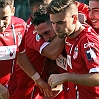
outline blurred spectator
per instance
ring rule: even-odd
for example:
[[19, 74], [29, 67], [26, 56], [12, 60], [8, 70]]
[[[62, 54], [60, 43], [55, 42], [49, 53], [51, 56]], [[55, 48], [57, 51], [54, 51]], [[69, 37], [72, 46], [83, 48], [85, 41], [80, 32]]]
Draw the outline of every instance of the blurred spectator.
[[[28, 0], [15, 0], [15, 7], [16, 9], [15, 16], [19, 17], [25, 20], [26, 22], [29, 16], [30, 16], [30, 12], [28, 4]], [[78, 0], [76, 1], [82, 2], [86, 4], [88, 4], [88, 0]]]
[[22, 18], [26, 21], [27, 21], [27, 20], [30, 15], [30, 11], [28, 5], [28, 0], [22, 0], [24, 1], [20, 0], [15, 0], [15, 7], [16, 9], [15, 16]]

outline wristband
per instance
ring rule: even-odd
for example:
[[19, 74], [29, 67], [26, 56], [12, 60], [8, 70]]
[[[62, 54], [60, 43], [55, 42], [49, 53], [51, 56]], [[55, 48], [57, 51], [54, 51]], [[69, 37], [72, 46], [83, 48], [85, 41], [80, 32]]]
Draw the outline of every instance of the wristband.
[[31, 78], [35, 81], [39, 79], [40, 77], [40, 75], [36, 72]]

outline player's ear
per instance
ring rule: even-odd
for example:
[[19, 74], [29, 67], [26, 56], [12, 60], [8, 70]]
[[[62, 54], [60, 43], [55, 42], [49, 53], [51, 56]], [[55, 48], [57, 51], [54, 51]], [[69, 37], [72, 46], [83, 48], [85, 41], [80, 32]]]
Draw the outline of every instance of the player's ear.
[[13, 17], [15, 13], [15, 7], [13, 7], [11, 12], [12, 14]]
[[85, 15], [83, 13], [79, 13], [78, 16], [78, 20], [79, 18], [80, 23], [82, 23], [82, 24], [86, 22], [86, 20], [87, 20]]
[[73, 15], [72, 17], [74, 20], [73, 19], [73, 24], [77, 24], [75, 23], [79, 20], [78, 19], [77, 15]]

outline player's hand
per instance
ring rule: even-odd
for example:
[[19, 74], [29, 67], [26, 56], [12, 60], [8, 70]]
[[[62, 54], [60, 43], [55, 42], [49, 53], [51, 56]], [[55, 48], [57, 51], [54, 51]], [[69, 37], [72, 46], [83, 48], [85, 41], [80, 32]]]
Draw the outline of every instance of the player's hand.
[[39, 78], [39, 79], [35, 81], [36, 85], [39, 87], [41, 92], [44, 93], [45, 96], [52, 97], [53, 96], [52, 91], [49, 85], [44, 81], [42, 80], [44, 79]]
[[48, 80], [48, 84], [52, 87], [50, 88], [55, 88], [56, 86], [61, 84], [64, 83], [64, 79], [62, 74], [51, 74]]
[[59, 85], [57, 87], [53, 88], [52, 89], [53, 97], [48, 97], [46, 96], [42, 98], [44, 99], [54, 99], [59, 93], [60, 95], [60, 93], [63, 89], [63, 84]]
[[8, 89], [1, 84], [0, 85], [0, 99], [9, 99], [9, 94]]

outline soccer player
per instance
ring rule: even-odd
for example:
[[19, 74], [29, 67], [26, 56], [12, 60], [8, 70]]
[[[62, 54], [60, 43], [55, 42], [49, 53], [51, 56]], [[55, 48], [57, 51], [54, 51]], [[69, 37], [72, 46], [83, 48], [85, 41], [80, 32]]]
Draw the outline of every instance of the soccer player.
[[[45, 39], [45, 41], [49, 41], [47, 40], [52, 41], [49, 39], [53, 39], [49, 36], [52, 36], [49, 34], [51, 34], [48, 29], [50, 28], [48, 28], [50, 25], [50, 23], [51, 22], [48, 22], [50, 20], [47, 20], [47, 22], [46, 21], [44, 16], [43, 15], [44, 11], [43, 13], [43, 9], [40, 10], [42, 10], [42, 14], [39, 12], [34, 13], [36, 12], [33, 13], [35, 14], [33, 20], [35, 22], [33, 22], [35, 26], [37, 31], [38, 31], [38, 33], [41, 37], [41, 38]], [[76, 88], [74, 84], [70, 83], [68, 83], [68, 87], [67, 89], [67, 85], [64, 89], [64, 91], [67, 93], [64, 93], [69, 95], [67, 96], [71, 99], [75, 99], [73, 98], [77, 95], [75, 94], [76, 92]], [[56, 64], [57, 62], [58, 66], [66, 70], [66, 57], [62, 57], [66, 55], [58, 55], [60, 56], [56, 59]], [[83, 13], [83, 15], [86, 15], [88, 8], [88, 6], [82, 3], [80, 3], [76, 1], [76, 4], [78, 8], [79, 12], [79, 13]], [[42, 47], [40, 48], [41, 50], [40, 51], [42, 55], [48, 56], [41, 51], [46, 49], [45, 48], [45, 47], [47, 44], [46, 42], [42, 45], [46, 45], [44, 46], [40, 46]], [[71, 88], [73, 90], [69, 90], [71, 89], [69, 87], [73, 87]], [[41, 5], [40, 9], [42, 7]], [[49, 23], [49, 24], [47, 24], [47, 23]], [[46, 30], [45, 28], [46, 26]], [[48, 52], [49, 54], [49, 51]]]
[[[41, 82], [39, 82], [40, 77], [39, 75], [33, 67], [27, 57], [25, 53], [24, 42], [25, 38], [24, 40], [25, 35], [24, 35], [26, 28], [26, 23], [21, 19], [13, 16], [14, 14], [14, 0], [0, 0], [0, 98], [3, 99], [8, 99], [9, 97], [9, 92], [7, 88], [6, 88], [11, 75], [12, 72], [13, 74], [13, 68], [16, 62], [17, 60], [17, 62], [21, 67], [28, 75], [28, 76], [32, 78], [32, 80], [37, 81], [38, 79], [38, 82], [39, 86]], [[49, 90], [48, 93], [48, 94], [52, 92], [51, 91], [49, 87], [49, 86], [44, 87]]]
[[[40, 95], [37, 94], [41, 92], [37, 90], [37, 92], [33, 90], [34, 86], [34, 83], [31, 78], [30, 78], [17, 66], [15, 67], [17, 71], [17, 75], [16, 75], [17, 77], [16, 79], [13, 79], [16, 80], [16, 82], [18, 77], [18, 81], [19, 84], [15, 86], [15, 82], [14, 85], [14, 86], [11, 90], [11, 87], [13, 80], [12, 80], [10, 87], [10, 94], [12, 94], [10, 98], [13, 99], [18, 98], [22, 98], [26, 99], [25, 98], [27, 99], [31, 97], [35, 98], [35, 97], [39, 99], [40, 97], [41, 99]], [[36, 33], [32, 24], [31, 23], [32, 18], [31, 16], [27, 22], [27, 26], [26, 45], [27, 46], [26, 49], [27, 54], [32, 63], [35, 63], [34, 66], [35, 68], [38, 72], [39, 73], [42, 69], [43, 65], [42, 67], [40, 63], [40, 66], [38, 66], [42, 68], [39, 68], [35, 65], [36, 63], [37, 65], [41, 62], [38, 63], [37, 61], [35, 62], [35, 60], [42, 60], [40, 59], [39, 59], [40, 57], [37, 53], [37, 50], [33, 48], [35, 48], [38, 46], [34, 47], [33, 43], [34, 41], [33, 37], [34, 39], [35, 37], [35, 33]], [[30, 10], [31, 8], [31, 13], [33, 13], [38, 10], [39, 7], [42, 7], [39, 5], [43, 5], [44, 4], [45, 5], [49, 3], [51, 1], [49, 0], [48, 1], [42, 0], [29, 0]], [[64, 57], [60, 55], [60, 57], [58, 57], [56, 61], [58, 65], [64, 69], [66, 69], [65, 66], [66, 62], [66, 58], [64, 58]], [[53, 33], [49, 33], [52, 35], [47, 34], [47, 35], [50, 39], [49, 41], [53, 40], [52, 39], [55, 35], [55, 33], [51, 32]], [[39, 38], [38, 38], [39, 36], [37, 34], [36, 38], [37, 42]], [[23, 89], [24, 86], [29, 86], [24, 88], [26, 89]], [[34, 44], [39, 46], [39, 44], [35, 44], [37, 43]], [[13, 93], [12, 95], [13, 91], [15, 91], [14, 94]], [[34, 57], [34, 54], [33, 53], [36, 53]], [[34, 34], [34, 35], [32, 34], [33, 32]], [[47, 51], [49, 54], [48, 50]], [[42, 59], [43, 62], [43, 57]], [[30, 80], [25, 80], [28, 79]], [[38, 55], [39, 57], [38, 59]], [[58, 96], [57, 98], [59, 98]], [[36, 88], [35, 89], [36, 91]], [[22, 95], [23, 94], [25, 95]]]
[[[9, 83], [9, 86], [10, 96], [11, 94], [10, 99], [28, 99], [33, 98], [37, 99], [41, 99], [45, 96], [44, 95], [48, 96], [44, 90], [45, 93], [43, 94], [42, 95], [38, 87], [41, 87], [36, 82], [36, 84], [35, 83], [31, 78], [27, 76], [25, 72], [20, 68], [18, 67], [20, 66], [16, 65], [14, 70], [14, 74], [13, 74], [11, 79]], [[29, 58], [29, 59], [38, 73], [39, 73], [42, 79], [46, 81], [48, 80], [46, 79], [48, 74], [49, 70], [48, 68], [49, 64], [45, 64], [46, 62], [45, 63], [46, 58], [44, 56], [40, 55], [39, 50], [39, 44], [40, 46], [39, 38], [37, 37], [39, 37], [34, 28], [34, 27], [31, 22], [32, 21], [32, 17], [30, 17], [27, 22], [26, 36], [25, 38], [26, 44], [25, 42], [26, 48], [26, 53]], [[29, 2], [30, 10], [34, 12], [41, 6], [39, 5], [44, 5], [49, 4], [47, 3], [51, 1], [49, 0], [29, 0]], [[54, 37], [55, 35], [55, 33], [52, 28], [51, 32], [52, 30], [51, 36]], [[43, 81], [43, 83], [41, 82], [42, 87], [46, 85], [47, 84]], [[42, 38], [41, 42], [45, 42]], [[52, 64], [51, 60], [50, 63], [51, 64]], [[43, 89], [46, 90], [46, 89], [47, 88]], [[15, 83], [12, 82], [17, 82]], [[34, 85], [36, 85], [37, 84], [37, 86]]]
[[76, 5], [75, 4], [74, 0], [52, 0], [47, 9], [50, 14], [50, 19], [55, 32], [61, 37], [66, 38], [65, 41], [65, 45], [67, 56], [67, 65], [68, 71], [67, 73], [57, 74], [53, 74], [50, 76], [48, 81], [50, 85], [52, 88], [57, 85], [63, 83], [67, 81], [75, 83], [77, 87], [77, 97], [74, 99], [99, 99], [99, 90], [98, 92], [99, 86], [99, 45], [99, 37], [97, 33], [88, 25], [83, 25], [79, 22], [78, 17], [78, 10]]
[[[44, 50], [45, 46], [47, 46], [48, 42], [52, 42], [52, 41], [54, 38], [56, 34], [55, 33], [53, 29], [51, 24], [49, 15], [45, 10], [43, 6], [42, 5], [42, 9], [41, 7], [38, 11], [34, 12], [34, 13], [33, 17], [32, 22], [34, 26], [36, 31], [37, 31], [38, 35], [38, 39], [36, 39], [36, 43], [37, 41], [41, 44], [39, 44], [40, 46], [39, 50], [42, 55], [43, 55], [42, 50]], [[57, 66], [56, 69], [54, 64], [52, 64], [51, 68], [55, 68], [54, 70], [57, 69], [58, 68], [60, 72], [58, 73], [66, 72], [67, 68], [66, 67], [66, 55], [63, 56], [61, 53], [61, 56], [60, 54], [58, 58], [57, 58], [55, 63], [58, 64], [55, 66]], [[66, 85], [64, 90], [68, 90], [67, 89], [67, 83], [64, 85]], [[42, 42], [42, 39], [46, 40]], [[56, 98], [59, 99], [59, 97]], [[65, 92], [67, 91], [63, 91]], [[64, 51], [63, 52], [64, 54]]]

